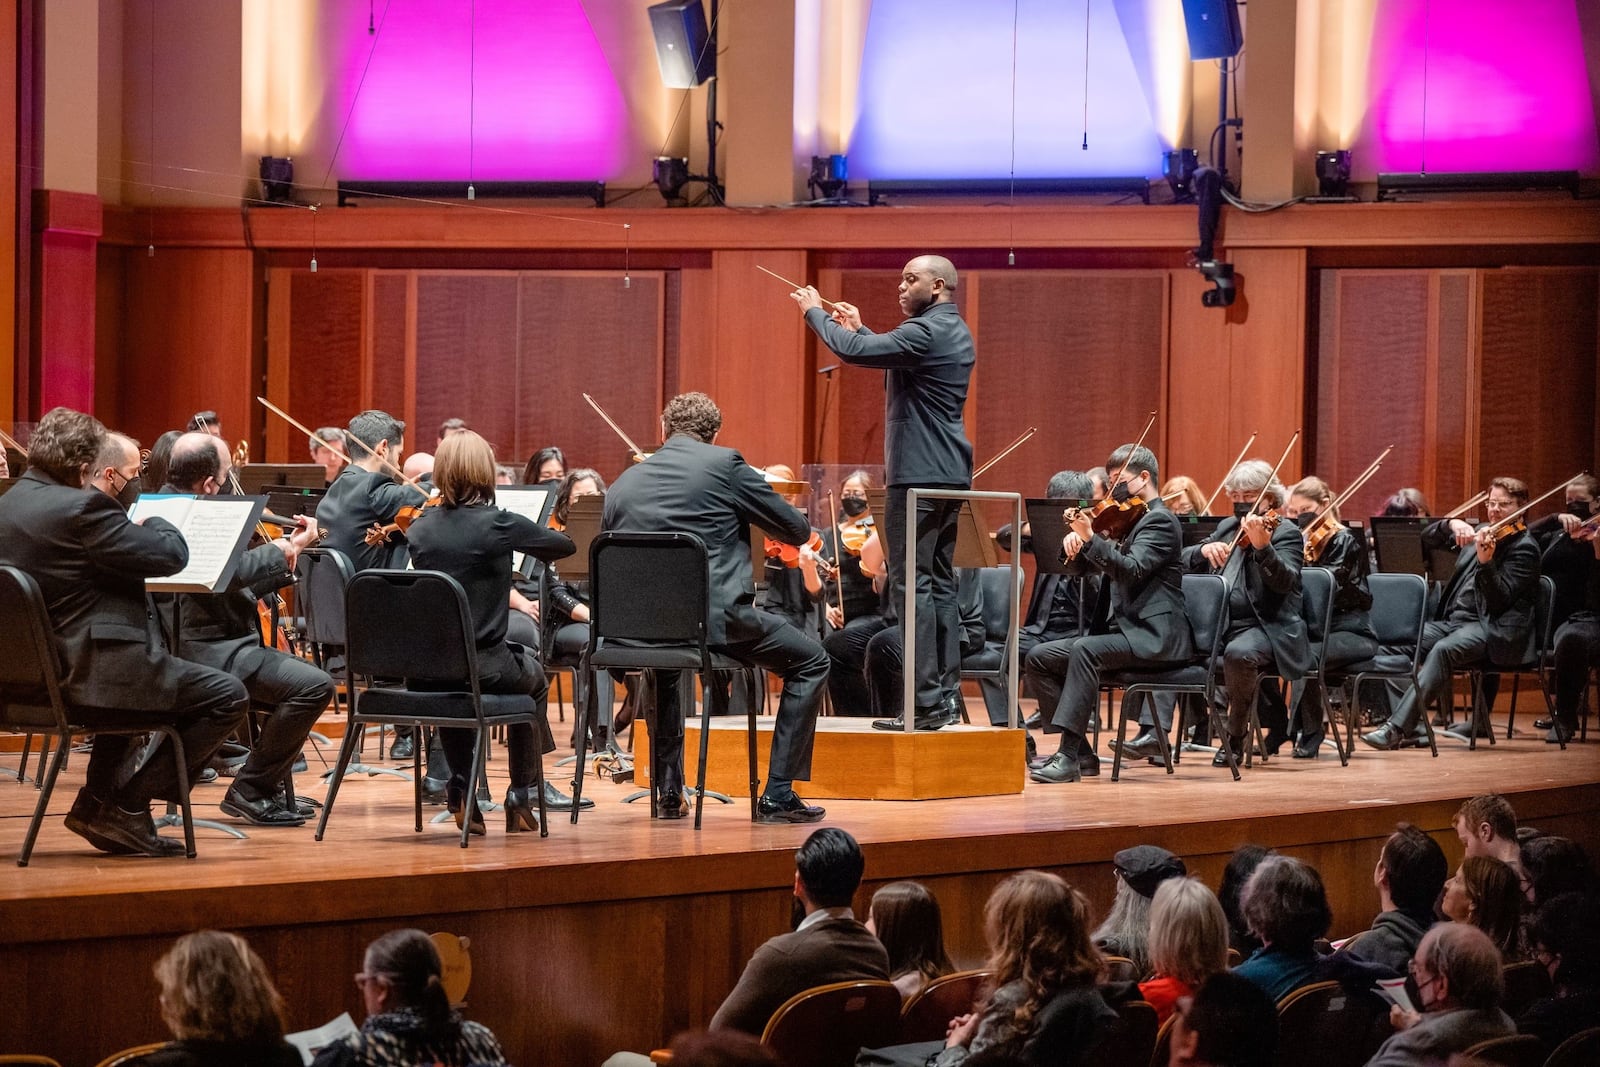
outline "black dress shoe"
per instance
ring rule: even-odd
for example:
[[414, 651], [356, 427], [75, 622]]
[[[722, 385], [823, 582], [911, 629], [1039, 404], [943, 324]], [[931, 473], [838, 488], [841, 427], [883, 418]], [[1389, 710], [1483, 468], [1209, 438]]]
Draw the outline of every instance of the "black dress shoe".
[[787, 794], [781, 797], [761, 796], [757, 804], [757, 821], [767, 823], [808, 823], [821, 820], [825, 814], [825, 809], [815, 805], [809, 805], [791, 789]]
[[1032, 730], [1038, 730], [1043, 728], [1044, 724], [1041, 713], [1036, 711], [1024, 720], [1022, 725], [1025, 729]]
[[1100, 757], [1092, 752], [1080, 752], [1077, 757], [1077, 766], [1080, 777], [1097, 777], [1101, 774]]
[[[1214, 767], [1228, 767], [1227, 748], [1232, 751], [1236, 765], [1244, 763], [1244, 754], [1245, 736], [1236, 737], [1229, 737], [1222, 739], [1213, 758], [1212, 763]], [[1222, 746], [1226, 745], [1227, 749]]]
[[1076, 757], [1066, 753], [1058, 752], [1046, 760], [1042, 765], [1030, 770], [1030, 779], [1035, 782], [1046, 784], [1074, 783], [1081, 780], [1080, 764]]
[[[545, 780], [543, 784], [543, 793], [547, 810], [564, 811], [572, 811], [573, 803], [572, 797], [564, 793], [549, 780]], [[588, 810], [596, 806], [591, 798], [583, 798], [580, 805], [580, 810]]]
[[396, 760], [409, 760], [413, 758], [415, 751], [413, 736], [408, 735], [397, 738], [389, 749], [389, 758]]
[[1266, 756], [1277, 756], [1283, 744], [1289, 740], [1287, 733], [1274, 729], [1269, 729], [1262, 740], [1262, 748]]
[[1305, 760], [1318, 758], [1323, 737], [1321, 732], [1314, 734], [1303, 734], [1300, 740], [1295, 745], [1291, 754], [1293, 759]]
[[248, 799], [235, 788], [231, 788], [219, 806], [223, 813], [246, 821], [254, 825], [268, 827], [301, 826], [306, 821], [305, 817], [280, 805], [275, 798]]
[[1554, 724], [1554, 720], [1547, 718], [1537, 718], [1533, 725], [1536, 730], [1550, 730]]
[[959, 691], [953, 691], [945, 694], [941, 707], [946, 726], [961, 723], [965, 710], [964, 700]]
[[689, 813], [689, 807], [680, 789], [674, 788], [664, 788], [660, 793], [657, 806], [657, 818], [667, 820], [676, 820], [686, 818]]
[[148, 809], [135, 812], [124, 811], [115, 802], [104, 804], [98, 815], [88, 828], [99, 836], [129, 852], [154, 857], [167, 857], [185, 855], [186, 847], [182, 841], [165, 838], [158, 835]]
[[135, 850], [101, 835], [95, 827], [103, 804], [86, 789], [81, 789], [65, 819], [65, 824], [68, 829], [82, 837], [99, 850], [113, 855], [125, 855], [134, 854]]
[[422, 783], [422, 798], [425, 803], [438, 804], [446, 802], [447, 796], [448, 778], [439, 778], [424, 776]]
[[1390, 751], [1399, 750], [1403, 739], [1402, 731], [1391, 722], [1386, 722], [1373, 731], [1360, 735], [1360, 740], [1370, 747], [1381, 750]]
[[[1461, 722], [1456, 723], [1446, 729], [1446, 733], [1458, 739], [1467, 740], [1471, 738], [1474, 721], [1470, 718]], [[1492, 729], [1486, 724], [1478, 727], [1476, 736], [1480, 739], [1489, 739]]]
[[1030, 763], [1037, 758], [1037, 744], [1031, 733], [1023, 730], [1025, 738], [1025, 757]]
[[1558, 721], [1552, 721], [1548, 728], [1545, 738], [1546, 744], [1565, 744], [1571, 741], [1575, 733], [1575, 728]]
[[291, 806], [283, 790], [279, 790], [274, 799], [278, 805], [295, 813], [305, 819], [309, 819], [314, 816], [320, 805], [316, 802], [305, 797], [296, 796]]
[[1161, 749], [1160, 743], [1154, 730], [1146, 729], [1132, 740], [1119, 743], [1113, 739], [1111, 746], [1115, 749], [1119, 747], [1124, 757], [1134, 759], [1159, 756]]
[[303, 754], [296, 757], [291, 767], [291, 773], [305, 773], [308, 769], [308, 764]]
[[532, 787], [508, 788], [503, 805], [507, 818], [506, 832], [509, 834], [523, 832], [538, 832], [539, 827], [533, 799]]
[[201, 770], [194, 780], [198, 784], [202, 784], [214, 782], [218, 780], [220, 776], [218, 772], [214, 767], [205, 766]]
[[[920, 731], [935, 731], [947, 725], [944, 710], [940, 709], [919, 710], [915, 713], [913, 723], [914, 729]], [[887, 731], [904, 731], [903, 715], [890, 719], [876, 719], [872, 721], [872, 728]]]

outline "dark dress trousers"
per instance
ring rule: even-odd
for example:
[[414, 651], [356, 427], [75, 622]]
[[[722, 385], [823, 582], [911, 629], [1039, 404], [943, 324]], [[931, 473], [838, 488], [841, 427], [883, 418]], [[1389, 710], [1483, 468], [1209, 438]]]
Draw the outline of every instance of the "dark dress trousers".
[[[188, 549], [178, 529], [158, 518], [135, 525], [115, 500], [95, 490], [63, 486], [40, 469], [30, 469], [0, 500], [0, 561], [29, 573], [40, 587], [64, 666], [64, 698], [84, 722], [112, 724], [157, 713], [170, 716], [181, 735], [192, 780], [239, 722], [248, 702], [244, 685], [225, 673], [171, 656], [165, 649], [144, 586], [144, 579], [177, 573], [188, 561]], [[162, 749], [118, 789], [115, 777], [131, 742], [128, 738], [104, 734], [96, 740], [87, 771], [87, 790], [100, 801], [115, 801], [129, 811], [145, 808], [153, 798], [176, 799], [176, 768]]]
[[355, 572], [371, 568], [405, 567], [407, 535], [395, 533], [385, 543], [366, 545], [364, 538], [371, 526], [392, 523], [401, 507], [422, 505], [425, 499], [417, 490], [398, 482], [387, 472], [369, 472], [352, 464], [343, 468], [317, 506], [318, 524], [328, 533], [321, 547], [340, 550], [350, 558]]
[[1067, 732], [1082, 740], [1097, 702], [1101, 671], [1179, 663], [1193, 657], [1193, 639], [1182, 596], [1182, 528], [1177, 516], [1155, 500], [1120, 545], [1096, 534], [1072, 561], [1072, 573], [1097, 573], [1103, 577], [1094, 634], [1038, 644], [1026, 657], [1027, 678], [1038, 698], [1047, 733]]
[[[845, 330], [820, 309], [806, 311], [806, 323], [841, 360], [852, 365], [885, 371], [887, 496], [882, 536], [889, 567], [890, 611], [903, 611], [906, 583], [906, 489], [915, 488], [967, 489], [971, 485], [972, 448], [964, 433], [963, 414], [975, 353], [971, 335], [954, 302], [933, 303], [886, 334]], [[916, 524], [916, 707], [931, 710], [959, 686], [959, 620], [954, 562], [958, 500], [919, 501]]]
[[[779, 675], [783, 680], [770, 758], [772, 778], [808, 780], [817, 709], [829, 662], [819, 643], [778, 617], [755, 608], [749, 527], [754, 523], [785, 544], [803, 544], [812, 530], [805, 516], [782, 499], [737, 451], [703, 443], [681, 434], [672, 437], [648, 459], [623, 472], [607, 492], [602, 518], [602, 530], [636, 532], [684, 532], [696, 535], [706, 546], [710, 573], [708, 642], [731, 656]], [[681, 773], [683, 713], [675, 683], [656, 684], [657, 716], [653, 745], [663, 766]], [[651, 589], [632, 590], [630, 595], [651, 596]]]
[[[862, 673], [867, 683], [871, 712], [875, 717], [892, 717], [901, 706], [903, 698], [903, 641], [899, 624], [881, 629], [872, 636], [865, 649]], [[985, 610], [979, 569], [960, 569], [958, 576], [958, 598], [961, 622], [961, 654], [963, 659], [981, 652], [986, 643]], [[1003, 719], [996, 725], [1006, 725]]]

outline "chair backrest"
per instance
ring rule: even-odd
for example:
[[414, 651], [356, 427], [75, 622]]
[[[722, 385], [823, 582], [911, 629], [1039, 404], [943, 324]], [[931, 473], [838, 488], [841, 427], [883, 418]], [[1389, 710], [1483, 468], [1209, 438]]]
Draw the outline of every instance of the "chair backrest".
[[861, 1047], [880, 1048], [898, 1041], [901, 1002], [898, 989], [889, 981], [857, 981], [819, 986], [795, 995], [774, 1012], [760, 1040], [775, 1051], [785, 1067], [851, 1067]]
[[909, 1043], [942, 1039], [946, 1034], [950, 1019], [975, 1010], [982, 990], [992, 972], [985, 970], [970, 970], [948, 974], [932, 980], [905, 1002], [901, 1015], [900, 1043]]
[[1552, 625], [1554, 608], [1555, 588], [1554, 580], [1547, 574], [1542, 574], [1540, 578], [1535, 604], [1534, 632], [1537, 643], [1534, 651], [1533, 662], [1541, 660], [1545, 652], [1552, 648]]
[[0, 1054], [0, 1065], [32, 1065], [32, 1067], [61, 1067], [60, 1063], [56, 1060], [46, 1056], [26, 1054]]
[[1292, 991], [1279, 1001], [1277, 1007], [1279, 1028], [1276, 1063], [1290, 1067], [1358, 1067], [1369, 1060], [1390, 1033], [1387, 1002], [1367, 991], [1351, 992], [1334, 980], [1307, 985]]
[[1193, 634], [1196, 652], [1209, 661], [1215, 657], [1226, 622], [1227, 593], [1224, 579], [1218, 574], [1185, 574], [1181, 580], [1186, 612]]
[[474, 635], [464, 590], [456, 579], [440, 572], [373, 569], [357, 573], [346, 589], [346, 658], [351, 677], [380, 678], [405, 678], [409, 680], [457, 684], [464, 688], [477, 689]]
[[1156, 1010], [1153, 1005], [1141, 1000], [1130, 1000], [1116, 1004], [1118, 1020], [1103, 1032], [1093, 1046], [1080, 1056], [1078, 1062], [1084, 1067], [1118, 1067], [1148, 1063], [1156, 1047], [1160, 1026]]
[[1324, 642], [1330, 624], [1334, 594], [1334, 578], [1331, 571], [1323, 567], [1307, 566], [1302, 568], [1301, 575], [1302, 596], [1301, 609], [1302, 616], [1307, 625], [1308, 639], [1314, 643]]
[[1170, 1060], [1170, 1054], [1172, 1035], [1177, 1015], [1174, 1010], [1161, 1025], [1158, 1032], [1155, 1047], [1149, 1061], [1151, 1067], [1168, 1067]]
[[1556, 1048], [1545, 1063], [1545, 1067], [1589, 1067], [1600, 1062], [1600, 1026], [1580, 1031], [1569, 1038]]
[[989, 645], [1003, 645], [1008, 637], [1012, 597], [1022, 572], [1006, 566], [981, 568], [978, 572], [982, 599], [982, 612], [985, 629], [985, 642]]
[[112, 1054], [98, 1063], [95, 1067], [115, 1067], [161, 1049], [165, 1046], [166, 1042], [154, 1042], [128, 1048]]
[[1464, 1050], [1463, 1055], [1477, 1062], [1502, 1065], [1502, 1067], [1540, 1067], [1545, 1061], [1542, 1043], [1535, 1035], [1510, 1035], [1481, 1042]]
[[296, 567], [299, 579], [296, 589], [296, 601], [304, 620], [304, 638], [313, 644], [341, 646], [345, 643], [346, 622], [345, 591], [354, 574], [353, 564], [342, 551], [323, 548], [310, 548], [301, 552]]
[[65, 728], [65, 708], [60, 694], [59, 656], [40, 589], [32, 576], [12, 566], [0, 566], [0, 632], [7, 635], [6, 652], [0, 659], [0, 727], [26, 732], [32, 729], [53, 730]]
[[1118, 982], [1136, 982], [1145, 976], [1141, 974], [1137, 965], [1133, 959], [1118, 955], [1105, 955], [1104, 960], [1104, 973], [1107, 981]]
[[640, 533], [611, 530], [596, 537], [590, 548], [590, 601], [592, 639], [699, 643], [707, 631], [710, 575], [706, 547], [697, 536], [686, 533]]
[[1399, 646], [1412, 647], [1418, 644], [1427, 613], [1428, 589], [1427, 582], [1418, 575], [1402, 573], [1378, 573], [1369, 576], [1369, 587], [1373, 600], [1369, 615], [1379, 646]]
[[1534, 960], [1526, 960], [1505, 964], [1502, 970], [1504, 989], [1501, 1006], [1512, 1018], [1517, 1018], [1534, 1003], [1551, 995], [1553, 991], [1553, 984], [1546, 966]]

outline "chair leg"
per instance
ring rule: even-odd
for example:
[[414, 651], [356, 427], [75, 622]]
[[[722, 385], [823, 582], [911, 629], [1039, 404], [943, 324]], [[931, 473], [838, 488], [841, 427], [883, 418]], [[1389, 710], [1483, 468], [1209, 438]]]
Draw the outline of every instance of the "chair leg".
[[751, 818], [754, 822], [758, 815], [758, 791], [760, 784], [758, 773], [757, 734], [757, 721], [755, 705], [756, 692], [755, 688], [758, 683], [763, 691], [767, 690], [765, 672], [747, 672], [746, 677], [749, 690], [747, 704], [747, 745]]
[[[535, 775], [534, 788], [536, 792], [540, 833], [541, 838], [549, 837], [549, 824], [548, 813], [545, 799], [543, 757], [542, 752], [534, 751], [534, 769]], [[580, 718], [575, 685], [574, 700], [574, 712], [575, 722]], [[583, 778], [580, 764], [578, 778]], [[575, 797], [578, 791], [575, 784], [574, 791]]]
[[467, 849], [473, 822], [471, 815], [473, 807], [477, 804], [477, 790], [485, 751], [489, 745], [488, 729], [480, 723], [476, 733], [472, 758], [468, 771], [463, 798], [464, 809], [461, 830], [460, 848]]
[[[564, 686], [562, 673], [558, 670], [552, 672], [554, 677], [558, 708], [558, 721], [565, 723], [565, 707]], [[578, 688], [576, 674], [574, 674], [574, 707], [575, 719], [577, 716]]]
[[[421, 833], [423, 828], [422, 811], [422, 780], [424, 776], [422, 767], [423, 755], [430, 745], [430, 739], [426, 730], [419, 725], [413, 725], [413, 785], [415, 832]], [[475, 798], [470, 787], [464, 796], [464, 803], [471, 804]], [[475, 750], [473, 771], [476, 770], [478, 755]], [[464, 827], [470, 823], [470, 818], [464, 821]]]
[[62, 734], [55, 757], [51, 762], [47, 773], [41, 780], [39, 797], [17, 863], [19, 867], [27, 867], [52, 792], [61, 767], [65, 760], [65, 755], [71, 746], [70, 734]]
[[[575, 826], [579, 817], [585, 773], [589, 725], [598, 713], [598, 696], [597, 675], [591, 675], [591, 684], [584, 687], [586, 691], [579, 702], [575, 686], [574, 695], [574, 716], [577, 735], [575, 753], [576, 758], [571, 821]], [[542, 760], [541, 756], [540, 796], [543, 797], [542, 780]], [[653, 795], [656, 783], [652, 779], [652, 810], [654, 805]], [[542, 832], [546, 822], [542, 818], [541, 825]], [[585, 663], [580, 669], [589, 670]]]
[[29, 732], [24, 734], [24, 743], [21, 752], [17, 771], [16, 780], [19, 784], [23, 783], [26, 777], [25, 772], [30, 753], [33, 734]]
[[194, 832], [194, 821], [186, 755], [181, 737], [176, 728], [163, 730], [171, 741], [176, 774], [187, 858], [194, 859], [197, 855]]
[[352, 720], [347, 722], [347, 729], [341, 745], [337, 761], [329, 780], [328, 790], [313, 839], [320, 842], [323, 838], [339, 787], [349, 764], [353, 758], [360, 740], [360, 726]]
[[[35, 778], [36, 789], [40, 788], [45, 773], [47, 757], [48, 757], [52, 746], [53, 735], [45, 734], [41, 736], [41, 746]], [[60, 743], [65, 747], [70, 749], [71, 744], [70, 738]]]
[[[1126, 691], [1124, 691], [1116, 722], [1116, 732], [1111, 779], [1113, 783], [1119, 781], [1128, 711], [1130, 701]], [[1108, 706], [1110, 701], [1110, 694], [1108, 690], [1107, 697]]]
[[[1514, 722], [1520, 685], [1521, 672], [1513, 673], [1513, 684], [1506, 733], [1507, 741], [1512, 738], [1514, 731]], [[1492, 722], [1490, 728], [1492, 734]]]
[[713, 706], [718, 704], [717, 711], [725, 710], [720, 706], [722, 689], [708, 659], [703, 661], [701, 676], [702, 696], [702, 726], [701, 730], [694, 827], [697, 832], [701, 828], [708, 767], [709, 739]]
[[[1168, 775], [1175, 774], [1174, 756], [1172, 747], [1169, 743], [1166, 731], [1159, 722], [1159, 711], [1156, 705], [1154, 692], [1141, 692], [1141, 708], [1148, 707], [1152, 720], [1152, 727], [1157, 739], [1158, 746]], [[1181, 712], [1176, 700], [1173, 707], [1173, 716], [1181, 725]], [[1128, 699], [1124, 694], [1124, 700]]]
[[1237, 760], [1234, 755], [1226, 722], [1220, 710], [1208, 694], [1202, 694], [1201, 699], [1206, 705], [1213, 738], [1218, 741], [1234, 781], [1242, 780]]

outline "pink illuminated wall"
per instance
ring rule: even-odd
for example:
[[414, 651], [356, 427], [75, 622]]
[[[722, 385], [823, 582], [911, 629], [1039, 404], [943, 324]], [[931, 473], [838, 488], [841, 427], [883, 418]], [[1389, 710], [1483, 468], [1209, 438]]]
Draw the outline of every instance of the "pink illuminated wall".
[[1361, 171], [1442, 172], [1575, 169], [1592, 172], [1600, 167], [1600, 152], [1576, 6], [1588, 0], [1431, 0], [1378, 0], [1368, 82], [1370, 103], [1356, 155]]
[[[339, 52], [339, 113], [351, 116], [336, 165], [336, 177], [347, 179], [484, 180], [604, 179], [616, 175], [625, 157], [625, 101], [579, 0], [477, 3], [475, 32], [469, 33], [468, 4], [460, 0], [409, 0], [391, 6], [375, 47], [364, 21], [352, 24]], [[469, 106], [473, 114], [469, 152]]]

